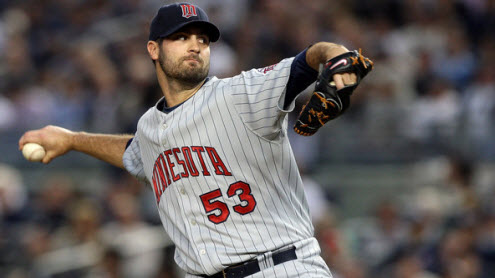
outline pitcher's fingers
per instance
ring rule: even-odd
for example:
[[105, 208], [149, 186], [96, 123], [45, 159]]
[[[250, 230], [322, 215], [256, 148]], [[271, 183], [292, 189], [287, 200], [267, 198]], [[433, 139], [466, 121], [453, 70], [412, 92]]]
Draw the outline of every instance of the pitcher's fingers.
[[44, 164], [47, 164], [51, 162], [55, 156], [54, 152], [48, 151], [43, 158], [41, 162]]
[[39, 130], [32, 130], [25, 132], [19, 141], [19, 147], [21, 150], [23, 146], [28, 143], [33, 143], [42, 144], [42, 140], [43, 134], [44, 133]]
[[357, 78], [356, 74], [352, 73], [346, 73], [344, 74], [343, 75], [343, 81], [346, 86], [353, 85], [357, 82]]
[[334, 76], [333, 74], [333, 79], [335, 83], [337, 90], [339, 90], [345, 87], [344, 83], [343, 78], [341, 74], [335, 74]]
[[25, 144], [30, 142], [30, 140], [32, 140], [34, 136], [31, 131], [27, 131], [29, 132], [24, 133], [22, 137], [20, 138], [19, 143], [19, 149], [21, 150]]

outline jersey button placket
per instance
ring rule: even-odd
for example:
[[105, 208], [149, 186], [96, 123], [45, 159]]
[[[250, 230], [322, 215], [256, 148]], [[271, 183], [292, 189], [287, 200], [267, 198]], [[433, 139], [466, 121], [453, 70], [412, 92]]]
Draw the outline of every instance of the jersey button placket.
[[[161, 142], [163, 146], [167, 146], [167, 142], [166, 137], [167, 136], [163, 135], [161, 141]], [[164, 122], [161, 124], [161, 128], [163, 132], [164, 131], [166, 130], [168, 126], [166, 122]]]

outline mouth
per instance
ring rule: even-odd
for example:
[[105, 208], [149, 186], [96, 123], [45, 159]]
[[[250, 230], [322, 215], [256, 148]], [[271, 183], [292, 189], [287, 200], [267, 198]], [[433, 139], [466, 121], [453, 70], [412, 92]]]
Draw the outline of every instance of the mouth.
[[184, 60], [184, 61], [189, 62], [195, 62], [200, 63], [200, 60], [198, 58], [192, 57], [186, 57]]

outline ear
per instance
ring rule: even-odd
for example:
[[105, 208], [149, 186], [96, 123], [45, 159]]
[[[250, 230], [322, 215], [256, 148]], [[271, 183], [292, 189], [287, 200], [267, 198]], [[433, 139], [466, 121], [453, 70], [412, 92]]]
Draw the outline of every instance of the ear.
[[152, 60], [158, 60], [159, 56], [159, 51], [160, 51], [158, 43], [155, 41], [148, 41], [147, 45], [147, 49], [150, 57]]

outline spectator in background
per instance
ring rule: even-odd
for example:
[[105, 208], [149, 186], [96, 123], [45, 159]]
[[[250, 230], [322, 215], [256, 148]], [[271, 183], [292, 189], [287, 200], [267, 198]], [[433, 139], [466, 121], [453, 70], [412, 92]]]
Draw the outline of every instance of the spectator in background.
[[397, 259], [398, 261], [394, 269], [392, 276], [396, 278], [440, 278], [440, 277], [424, 269], [421, 259], [417, 255], [413, 254], [407, 254]]
[[[74, 201], [69, 204], [68, 219], [67, 223], [56, 230], [52, 241], [52, 246], [53, 250], [80, 245], [87, 243], [95, 243], [100, 241], [98, 233], [101, 223], [100, 214], [101, 216], [100, 209], [101, 210], [93, 200], [83, 198]], [[93, 253], [97, 253], [96, 249]]]
[[455, 228], [448, 231], [438, 247], [437, 254], [438, 255], [436, 263], [430, 266], [430, 269], [434, 272], [444, 277], [451, 277], [468, 278], [479, 277], [481, 270], [481, 265], [480, 258], [474, 249], [474, 237], [473, 230], [469, 228]]
[[462, 101], [465, 103], [464, 110], [466, 120], [465, 124], [468, 136], [471, 140], [471, 146], [476, 155], [482, 157], [489, 157], [495, 155], [495, 144], [493, 139], [495, 135], [495, 129], [493, 123], [495, 116], [495, 70], [492, 65], [486, 65], [481, 66], [475, 76], [474, 81], [466, 90]]
[[447, 80], [437, 78], [431, 79], [431, 85], [425, 95], [419, 98], [408, 107], [406, 122], [403, 128], [403, 132], [412, 139], [418, 141], [431, 141], [436, 142], [440, 139], [448, 138], [454, 135], [458, 126], [461, 109], [459, 96], [459, 92], [456, 91]]
[[16, 169], [7, 165], [1, 164], [0, 165], [0, 227], [7, 226], [21, 220], [26, 217], [25, 213], [25, 209], [27, 198], [28, 198], [26, 190], [24, 187], [21, 173]]
[[100, 208], [93, 200], [84, 197], [76, 200], [69, 205], [68, 212], [68, 220], [67, 224], [60, 227], [50, 235], [50, 252], [45, 254], [39, 258], [36, 263], [39, 267], [40, 272], [49, 277], [55, 277], [59, 276], [66, 277], [82, 277], [87, 273], [89, 268], [100, 260], [103, 248], [100, 244], [99, 232], [101, 227]]
[[346, 225], [344, 231], [349, 240], [349, 246], [351, 246], [353, 256], [362, 261], [370, 268], [370, 275], [380, 275], [390, 258], [396, 255], [399, 248], [406, 244], [408, 237], [408, 224], [401, 217], [399, 209], [392, 201], [387, 199], [380, 202], [376, 207], [372, 216], [362, 219], [357, 219], [349, 221]]
[[[429, 234], [425, 234], [428, 238], [426, 243], [438, 240], [438, 235], [442, 230], [445, 225], [455, 223], [457, 219], [464, 220], [470, 219], [463, 217], [476, 215], [478, 211], [482, 206], [478, 191], [478, 186], [475, 182], [474, 178], [476, 165], [468, 159], [459, 155], [451, 154], [435, 163], [423, 163], [423, 167], [419, 168], [415, 175], [421, 175], [418, 173], [423, 173], [421, 184], [410, 197], [409, 212], [412, 218], [416, 218], [423, 226], [423, 230]], [[432, 168], [429, 174], [426, 168]]]
[[21, 242], [24, 229], [25, 222], [29, 219], [26, 204], [28, 200], [28, 195], [23, 183], [23, 180], [20, 171], [7, 165], [0, 163], [0, 273], [10, 272], [16, 269], [16, 267], [26, 262], [22, 260], [23, 254]]
[[479, 276], [482, 278], [489, 278], [492, 273], [495, 273], [495, 214], [492, 208], [485, 210], [483, 214], [479, 219], [478, 225], [476, 231], [475, 244], [475, 248], [479, 253], [481, 260], [482, 274]]
[[87, 278], [119, 278], [124, 277], [123, 272], [124, 267], [123, 266], [123, 262], [122, 255], [117, 250], [109, 248], [104, 251], [101, 261], [91, 270], [87, 276]]
[[60, 228], [68, 223], [68, 213], [67, 209], [76, 201], [76, 197], [75, 186], [72, 180], [68, 177], [62, 174], [53, 174], [44, 181], [40, 182], [38, 190], [34, 195], [33, 201], [30, 208], [32, 212], [31, 216], [34, 221], [44, 226], [51, 232]]
[[[0, 96], [0, 131], [6, 130], [12, 128], [16, 119], [16, 112], [17, 112], [12, 101], [9, 97], [1, 95]], [[12, 86], [11, 88], [7, 87], [6, 91], [7, 90], [13, 90]]]
[[[19, 269], [26, 277], [35, 277], [40, 276], [43, 271], [42, 267], [39, 263], [41, 259], [45, 255], [50, 251], [52, 238], [49, 231], [41, 225], [31, 224], [26, 226], [22, 233], [20, 242], [22, 248], [21, 255], [15, 263], [10, 265], [14, 270]], [[11, 271], [4, 271], [4, 272], [8, 273]]]
[[471, 79], [474, 76], [477, 64], [474, 53], [471, 51], [469, 43], [461, 28], [454, 23], [447, 31], [447, 42], [446, 47], [444, 50], [434, 53], [432, 66], [435, 74], [441, 78], [447, 80], [458, 90], [464, 89]]
[[110, 247], [121, 255], [122, 265], [122, 277], [129, 278], [153, 278], [158, 272], [162, 258], [161, 248], [165, 247], [168, 239], [160, 230], [157, 231], [147, 223], [141, 220], [135, 197], [124, 191], [109, 191], [108, 202], [112, 220], [102, 227], [102, 239], [106, 246]]

